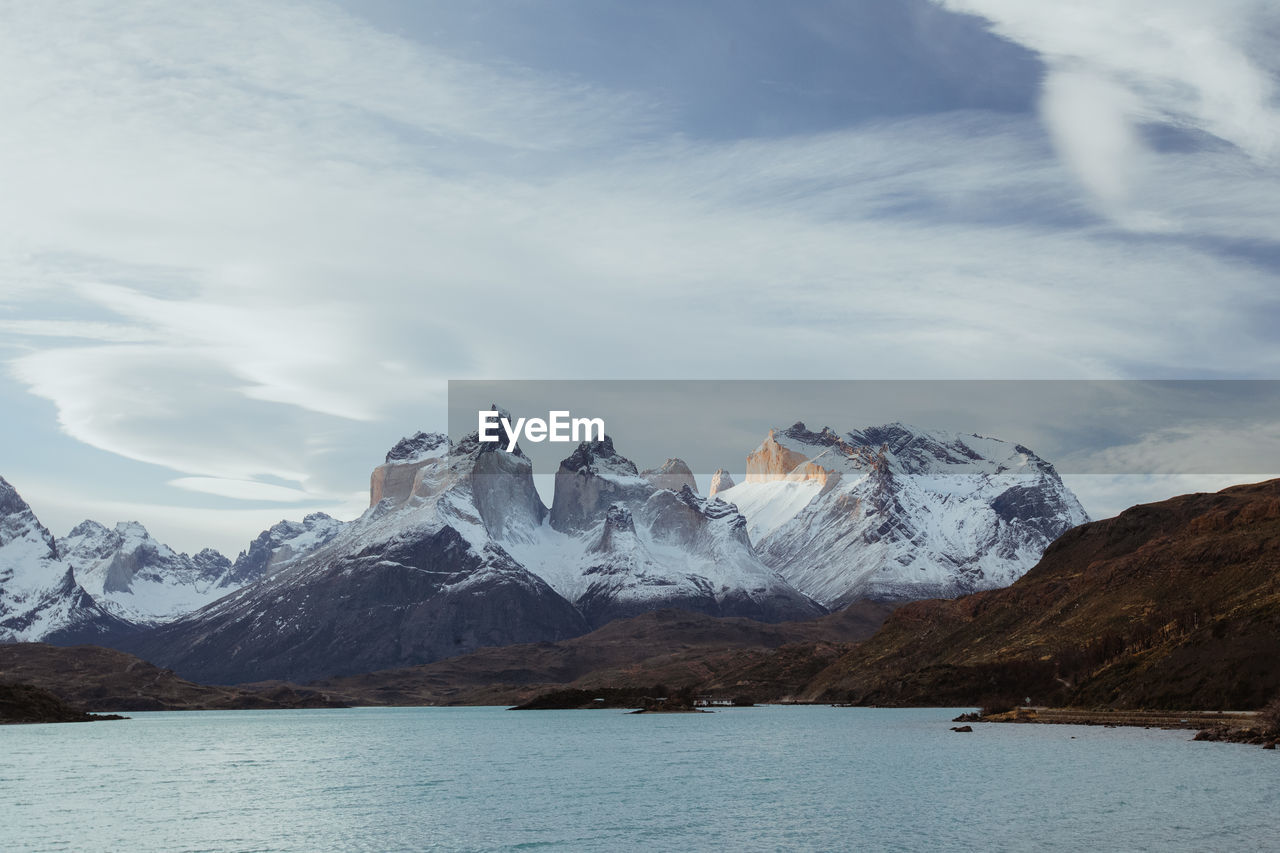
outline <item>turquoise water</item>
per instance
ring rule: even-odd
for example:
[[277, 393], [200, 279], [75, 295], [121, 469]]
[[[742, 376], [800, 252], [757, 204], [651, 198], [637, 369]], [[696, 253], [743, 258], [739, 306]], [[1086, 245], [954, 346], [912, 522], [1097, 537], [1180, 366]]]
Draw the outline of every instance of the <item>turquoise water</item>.
[[1280, 754], [1246, 746], [1189, 742], [1190, 732], [1057, 726], [978, 725], [973, 735], [949, 732], [954, 711], [765, 707], [695, 715], [628, 715], [617, 711], [509, 712], [491, 707], [134, 714], [128, 722], [0, 727], [0, 851], [287, 851], [727, 849], [768, 850], [1206, 850], [1275, 850], [1280, 843], [1280, 816], [1276, 812]]

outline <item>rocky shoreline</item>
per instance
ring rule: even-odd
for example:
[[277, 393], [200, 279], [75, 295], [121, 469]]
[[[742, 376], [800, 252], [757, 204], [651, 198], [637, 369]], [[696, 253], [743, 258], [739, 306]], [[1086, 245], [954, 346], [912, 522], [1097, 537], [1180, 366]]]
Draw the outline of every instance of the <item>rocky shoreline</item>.
[[1060, 708], [1017, 707], [1006, 711], [964, 713], [952, 720], [957, 723], [1025, 723], [1173, 729], [1195, 730], [1194, 741], [1226, 742], [1258, 745], [1274, 751], [1279, 734], [1269, 715], [1270, 709], [1259, 712], [1231, 712], [1120, 710], [1111, 709], [1095, 710]]

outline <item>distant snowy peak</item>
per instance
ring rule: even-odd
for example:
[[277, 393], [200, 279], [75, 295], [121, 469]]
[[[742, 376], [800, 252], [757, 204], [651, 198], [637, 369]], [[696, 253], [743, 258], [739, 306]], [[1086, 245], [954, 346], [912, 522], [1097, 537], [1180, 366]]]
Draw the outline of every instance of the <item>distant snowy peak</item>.
[[924, 429], [896, 422], [887, 425], [849, 432], [842, 438], [845, 443], [856, 448], [874, 449], [890, 461], [895, 472], [912, 474], [1027, 473], [1034, 471], [1053, 472], [1053, 466], [1021, 445], [990, 437]]
[[206, 548], [195, 559], [178, 552], [153, 538], [143, 525], [134, 521], [120, 522], [112, 529], [86, 519], [57, 544], [63, 560], [73, 568], [77, 580], [100, 606], [123, 620], [144, 625], [170, 621], [213, 600], [228, 591], [225, 587], [230, 561], [215, 551]]
[[77, 581], [69, 564], [61, 559], [55, 538], [39, 521], [26, 503], [8, 482], [0, 477], [0, 642], [93, 642], [128, 631], [129, 626], [101, 608]]
[[677, 492], [687, 486], [696, 493], [698, 491], [695, 478], [689, 467], [683, 460], [676, 458], [669, 458], [659, 467], [643, 471], [639, 474], [657, 489], [666, 489]]
[[334, 538], [342, 528], [343, 523], [322, 512], [306, 515], [301, 522], [282, 520], [257, 536], [223, 576], [219, 586], [235, 588], [259, 579], [270, 572], [279, 570], [322, 547]]
[[642, 509], [643, 516], [656, 540], [693, 548], [706, 544], [700, 538], [704, 531], [713, 524], [723, 529], [719, 535], [737, 540], [745, 547], [750, 547], [746, 532], [746, 519], [734, 505], [717, 498], [701, 498], [686, 486], [678, 492], [660, 491], [651, 496]]
[[25, 556], [54, 559], [58, 556], [55, 538], [38, 520], [28, 505], [8, 482], [0, 476], [0, 548], [11, 549], [6, 558], [12, 562], [20, 551]]
[[606, 434], [601, 440], [580, 443], [571, 454], [561, 462], [560, 469], [586, 475], [625, 479], [634, 479], [639, 477], [636, 465], [616, 450], [612, 438]]
[[1050, 464], [1022, 445], [987, 437], [928, 430], [895, 423], [839, 434], [827, 427], [815, 432], [798, 422], [785, 430], [773, 430], [748, 457], [746, 482], [716, 492], [747, 515], [749, 536], [762, 558], [802, 591], [829, 606], [840, 606], [859, 597], [898, 599], [947, 596], [1008, 585], [1033, 565], [1050, 542], [1064, 531], [1089, 519]]
[[635, 547], [636, 533], [633, 515], [629, 509], [619, 504], [613, 504], [608, 509], [598, 534], [586, 549], [588, 554], [626, 552]]

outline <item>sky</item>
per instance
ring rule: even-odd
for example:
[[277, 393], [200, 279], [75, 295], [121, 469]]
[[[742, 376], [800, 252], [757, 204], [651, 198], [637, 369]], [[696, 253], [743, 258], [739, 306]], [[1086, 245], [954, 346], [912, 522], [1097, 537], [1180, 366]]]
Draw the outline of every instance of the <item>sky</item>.
[[[1277, 378], [1280, 355], [1280, 6], [1260, 0], [1028, 3], [1018, 0], [533, 2], [63, 2], [0, 2], [0, 470], [58, 536], [82, 519], [142, 521], [160, 539], [189, 552], [209, 544], [233, 555], [267, 524], [321, 509], [349, 519], [367, 504], [368, 472], [401, 435], [445, 427], [448, 379], [1065, 379]], [[1115, 495], [1084, 500], [1095, 516], [1119, 506]]]

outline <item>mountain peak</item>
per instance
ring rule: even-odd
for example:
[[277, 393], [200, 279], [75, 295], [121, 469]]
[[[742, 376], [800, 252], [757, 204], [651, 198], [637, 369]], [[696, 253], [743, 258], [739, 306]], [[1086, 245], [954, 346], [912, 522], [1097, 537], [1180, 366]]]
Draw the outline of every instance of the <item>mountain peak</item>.
[[385, 458], [386, 463], [410, 464], [447, 453], [450, 441], [447, 435], [440, 433], [431, 433], [418, 431], [414, 435], [400, 439], [388, 452]]
[[735, 484], [729, 472], [722, 468], [718, 468], [713, 474], [707, 497], [714, 497], [719, 493], [732, 488]]
[[599, 470], [638, 476], [638, 469], [632, 461], [618, 453], [610, 436], [606, 434], [601, 440], [580, 443], [570, 455], [561, 462], [561, 468], [566, 470], [595, 473]]
[[640, 475], [650, 482], [655, 488], [679, 491], [686, 486], [697, 492], [696, 480], [690, 468], [683, 460], [676, 458], [668, 458], [661, 466], [643, 471]]

